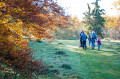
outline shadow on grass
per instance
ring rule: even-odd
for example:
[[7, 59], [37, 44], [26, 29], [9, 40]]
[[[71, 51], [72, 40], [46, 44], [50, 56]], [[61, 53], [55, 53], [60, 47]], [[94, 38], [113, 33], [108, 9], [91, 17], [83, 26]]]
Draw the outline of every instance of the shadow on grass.
[[[102, 49], [98, 51], [99, 50], [95, 49], [94, 50], [90, 48], [87, 48], [87, 50], [83, 50], [83, 48], [76, 48], [73, 50], [77, 50], [76, 51], [72, 51], [72, 52], [77, 53], [79, 54], [79, 58], [81, 65], [82, 66], [80, 66], [83, 71], [83, 72], [79, 74], [83, 75], [83, 78], [86, 79], [93, 79], [91, 78], [100, 79], [119, 79], [120, 77], [120, 66], [119, 68], [120, 64], [120, 54], [119, 54], [114, 51], [119, 49], [114, 49], [106, 48], [102, 47]], [[68, 51], [70, 50], [65, 49]]]
[[[67, 41], [62, 40], [61, 41], [57, 41], [54, 45], [54, 46], [50, 44], [45, 45], [41, 45], [39, 49], [42, 50], [39, 55], [43, 54], [41, 53], [46, 53], [42, 55], [44, 55], [44, 59], [45, 57], [48, 65], [49, 64], [53, 63], [53, 69], [58, 69], [59, 71], [60, 69], [59, 74], [52, 73], [47, 76], [51, 78], [64, 79], [75, 79], [73, 78], [80, 79], [118, 79], [120, 78], [119, 74], [120, 74], [120, 56], [119, 54], [117, 55], [113, 53], [114, 51], [113, 49], [105, 48], [104, 46], [109, 43], [109, 42], [104, 45], [99, 51], [96, 49], [92, 50], [91, 47], [88, 47], [87, 50], [83, 50], [82, 48], [78, 48], [79, 41], [75, 41], [71, 40], [72, 41], [65, 40]], [[70, 64], [72, 69], [68, 70], [69, 69], [64, 69], [60, 68], [61, 64], [62, 64], [65, 63]], [[57, 51], [62, 51], [66, 53], [67, 55], [68, 56], [58, 55], [53, 54]], [[58, 47], [58, 43], [62, 43], [64, 45], [59, 45]], [[36, 47], [38, 45], [37, 43]], [[46, 78], [48, 77], [46, 76], [45, 76]], [[41, 44], [43, 44], [42, 42]]]
[[[91, 51], [90, 50], [88, 54], [88, 52], [84, 52], [87, 54], [78, 53], [80, 54], [80, 58], [82, 65], [84, 65], [83, 69], [84, 69], [85, 72], [80, 74], [84, 74], [82, 75], [87, 76], [87, 77], [84, 78], [86, 79], [90, 79], [88, 78], [93, 79], [91, 78], [100, 79], [119, 79], [120, 77], [120, 67], [119, 69], [120, 63], [119, 65], [120, 59], [118, 55], [106, 56], [108, 55], [102, 55], [98, 53]], [[102, 53], [104, 52], [103, 50]]]
[[[39, 79], [45, 78], [46, 79], [56, 79], [54, 78], [61, 79], [72, 79], [77, 78], [77, 79], [81, 78], [82, 79], [82, 78], [79, 73], [79, 70], [81, 69], [78, 69], [80, 65], [76, 65], [81, 62], [77, 61], [78, 58], [76, 58], [76, 55], [72, 52], [68, 50], [62, 48], [58, 48], [61, 47], [59, 46], [64, 47], [64, 42], [63, 45], [59, 45], [58, 47], [58, 44], [59, 42], [52, 44], [51, 43], [49, 44], [44, 42], [40, 43], [38, 43], [31, 41], [29, 44], [29, 46], [33, 48], [36, 53], [34, 55], [35, 59], [39, 60], [41, 57], [43, 61], [48, 67], [52, 67], [50, 68], [49, 69], [49, 74], [40, 76]], [[67, 64], [71, 66], [71, 69], [62, 68], [61, 66], [64, 64]], [[59, 51], [61, 51], [65, 53], [65, 55], [63, 55], [57, 54], [55, 53]], [[55, 72], [50, 72], [53, 71]], [[77, 55], [78, 57], [78, 54]], [[73, 64], [74, 63], [76, 64]]]

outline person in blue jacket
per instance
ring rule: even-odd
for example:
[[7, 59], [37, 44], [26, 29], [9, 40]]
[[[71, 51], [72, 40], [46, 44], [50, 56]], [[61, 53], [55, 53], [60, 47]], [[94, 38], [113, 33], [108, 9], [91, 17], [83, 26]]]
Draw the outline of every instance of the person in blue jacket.
[[90, 47], [92, 43], [91, 38], [91, 34], [89, 34], [88, 41], [89, 41], [89, 45]]
[[81, 37], [83, 46], [83, 50], [84, 48], [86, 51], [87, 46], [86, 45], [86, 41], [87, 37], [83, 31], [83, 33]]
[[91, 34], [91, 36], [90, 34], [92, 45], [92, 49], [96, 48], [95, 47], [95, 40], [97, 40], [97, 36], [95, 32], [93, 30]]

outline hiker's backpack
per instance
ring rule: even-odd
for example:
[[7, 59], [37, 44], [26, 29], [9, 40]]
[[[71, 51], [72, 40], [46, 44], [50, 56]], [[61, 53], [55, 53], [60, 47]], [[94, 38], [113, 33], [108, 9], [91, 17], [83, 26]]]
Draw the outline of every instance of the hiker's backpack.
[[95, 34], [91, 34], [91, 39], [95, 39]]

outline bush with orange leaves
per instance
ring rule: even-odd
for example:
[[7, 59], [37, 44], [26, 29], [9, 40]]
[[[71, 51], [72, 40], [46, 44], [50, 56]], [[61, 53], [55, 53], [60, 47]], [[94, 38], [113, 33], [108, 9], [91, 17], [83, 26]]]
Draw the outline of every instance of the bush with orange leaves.
[[[1, 40], [3, 41], [0, 41], [1, 42], [0, 45], [0, 61], [5, 63], [8, 67], [10, 67], [17, 72], [22, 75], [22, 74], [26, 75], [33, 76], [32, 74], [33, 72], [37, 72], [37, 74], [46, 74], [47, 72], [47, 70], [46, 72], [47, 68], [42, 62], [37, 60], [32, 60], [34, 59], [32, 55], [33, 53], [30, 48], [27, 47], [28, 43], [27, 41], [22, 41], [18, 46], [11, 42], [12, 41], [6, 40], [2, 40], [1, 37], [0, 40]], [[1, 68], [2, 70], [2, 67]]]
[[[69, 17], [65, 16], [64, 13], [63, 9], [59, 6], [54, 1], [40, 0], [0, 0], [0, 60], [1, 62], [6, 64], [7, 66], [11, 68], [16, 72], [22, 75], [22, 74], [24, 75], [33, 76], [33, 72], [37, 73], [38, 74], [45, 74], [47, 73], [47, 69], [45, 65], [41, 61], [35, 60], [33, 60], [34, 58], [32, 54], [33, 54], [33, 52], [28, 46], [29, 41], [24, 40], [23, 37], [24, 36], [28, 37], [32, 36], [36, 39], [48, 38], [49, 39], [53, 37], [49, 34], [49, 31], [54, 31], [56, 26], [61, 27], [65, 27], [63, 26], [70, 23], [68, 21]], [[5, 69], [1, 67], [1, 71]]]

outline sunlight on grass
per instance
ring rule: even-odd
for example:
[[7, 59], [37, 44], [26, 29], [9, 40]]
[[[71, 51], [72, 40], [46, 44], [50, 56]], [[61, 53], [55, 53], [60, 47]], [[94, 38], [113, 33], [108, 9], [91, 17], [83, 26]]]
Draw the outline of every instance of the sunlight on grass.
[[111, 49], [103, 49], [99, 51], [100, 53], [100, 55], [110, 56], [115, 55], [115, 50]]
[[73, 52], [85, 54], [86, 53], [82, 51], [84, 50], [80, 50], [82, 49], [77, 46], [69, 45], [65, 45], [63, 46], [59, 46], [59, 48], [62, 48], [70, 51]]
[[111, 56], [116, 54], [108, 53], [100, 53], [100, 55]]
[[[36, 52], [34, 56], [35, 56], [35, 59], [39, 59], [42, 58], [43, 62], [47, 64], [45, 65], [52, 66], [54, 67], [49, 69], [51, 70], [55, 70], [54, 69], [59, 71], [59, 74], [51, 74], [49, 77], [48, 75], [40, 76], [40, 78], [39, 79], [74, 79], [118, 79], [120, 78], [119, 73], [120, 75], [120, 60], [119, 47], [120, 43], [116, 45], [114, 42], [103, 41], [104, 43], [105, 44], [101, 46], [101, 50], [99, 52], [97, 49], [97, 44], [94, 50], [92, 50], [92, 48], [88, 46], [87, 48], [87, 50], [83, 50], [83, 49], [81, 46], [79, 49], [79, 40], [55, 40], [54, 42], [50, 43], [45, 42], [45, 41], [41, 43], [31, 42], [30, 41], [30, 46], [33, 47], [34, 51]], [[69, 64], [71, 67], [71, 69], [60, 68], [62, 67], [60, 66], [64, 64]], [[54, 54], [58, 51], [62, 51], [66, 54], [64, 55]], [[118, 53], [115, 52], [117, 51]], [[88, 41], [87, 44], [88, 45]]]
[[68, 48], [80, 48], [78, 46], [68, 45], [65, 46]]

